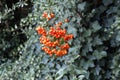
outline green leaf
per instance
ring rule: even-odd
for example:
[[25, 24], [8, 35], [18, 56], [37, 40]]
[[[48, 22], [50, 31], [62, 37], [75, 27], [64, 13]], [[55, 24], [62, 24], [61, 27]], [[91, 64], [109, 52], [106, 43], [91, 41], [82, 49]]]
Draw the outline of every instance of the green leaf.
[[103, 4], [106, 6], [107, 6], [113, 2], [113, 0], [107, 1], [109, 0], [103, 0]]
[[110, 7], [110, 8], [107, 12], [108, 14], [115, 13], [118, 11], [118, 7]]
[[92, 43], [93, 41], [92, 45], [94, 46], [98, 45], [102, 45], [103, 43], [101, 39], [100, 40], [99, 36], [97, 36], [93, 39]]
[[93, 29], [94, 33], [95, 32], [101, 29], [101, 27], [98, 22], [99, 21], [96, 21], [91, 24], [91, 25]]
[[87, 2], [83, 2], [79, 4], [78, 5], [78, 10], [79, 8], [82, 12], [84, 10], [86, 3]]
[[97, 67], [95, 69], [96, 75], [100, 75], [99, 74], [101, 70], [100, 66], [98, 64]]
[[66, 65], [65, 67], [59, 69], [59, 70], [56, 74], [57, 78], [56, 76], [56, 80], [60, 80], [64, 75], [67, 71], [66, 69], [67, 69]]
[[86, 70], [90, 67], [94, 67], [95, 66], [93, 62], [94, 61], [89, 61], [91, 60], [87, 61], [84, 61], [83, 66], [85, 70], [86, 68]]
[[100, 52], [97, 50], [95, 50], [93, 54], [96, 58], [97, 59], [99, 60], [100, 59], [106, 56], [107, 56], [107, 55], [106, 51], [102, 51]]
[[91, 35], [92, 31], [93, 30], [87, 29], [89, 30], [86, 30], [83, 34], [84, 37], [87, 37]]
[[85, 77], [85, 75], [81, 75], [77, 78], [79, 78], [79, 80], [83, 80]]
[[75, 38], [77, 35], [77, 31], [75, 27], [73, 26], [72, 26], [68, 28], [67, 31], [69, 33], [73, 34]]
[[116, 37], [116, 40], [119, 41], [120, 41], [120, 31], [119, 31]]

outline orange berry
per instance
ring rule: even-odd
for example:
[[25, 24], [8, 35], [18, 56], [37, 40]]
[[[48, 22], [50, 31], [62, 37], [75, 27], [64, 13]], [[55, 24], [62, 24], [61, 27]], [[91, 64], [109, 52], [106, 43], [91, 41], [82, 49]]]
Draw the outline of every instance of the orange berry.
[[51, 18], [54, 18], [56, 16], [54, 15], [56, 14], [52, 13], [50, 14]]
[[67, 50], [63, 50], [63, 55], [67, 54]]
[[62, 22], [60, 22], [55, 25], [56, 27], [60, 27], [62, 24]]
[[56, 56], [61, 57], [65, 55], [66, 53], [67, 55], [67, 50], [57, 50], [56, 52]]
[[65, 22], [69, 22], [69, 20], [67, 19], [65, 19]]
[[46, 18], [48, 21], [52, 19], [51, 18], [50, 16], [46, 16]]
[[36, 29], [38, 33], [38, 34], [45, 35], [46, 35], [46, 33], [45, 29], [39, 26], [36, 28]]
[[56, 45], [58, 45], [59, 41], [57, 40], [53, 43]]
[[67, 41], [73, 38], [73, 34], [69, 34], [67, 35], [66, 35], [63, 37], [65, 41]]
[[62, 24], [61, 20], [58, 24], [61, 26]]
[[45, 47], [42, 47], [42, 50], [45, 50]]
[[50, 50], [49, 49], [48, 53], [51, 57], [52, 55], [52, 51]]
[[62, 49], [69, 49], [69, 44], [67, 43], [61, 46], [59, 47]]
[[53, 48], [52, 53], [56, 53], [56, 49], [54, 49]]
[[64, 37], [66, 33], [66, 32], [65, 28], [63, 31], [62, 29], [60, 33], [61, 37]]
[[41, 27], [39, 25], [38, 28], [37, 26], [35, 30], [38, 31]]
[[42, 14], [43, 15], [41, 16], [46, 18], [48, 16], [47, 12], [45, 12]]
[[51, 56], [52, 56], [52, 50], [51, 52], [50, 48], [46, 47], [42, 47], [42, 51], [43, 50], [48, 54]]
[[57, 56], [62, 56], [61, 51], [62, 50], [57, 50], [56, 55]]
[[59, 27], [60, 27], [60, 24], [57, 24], [54, 26]]

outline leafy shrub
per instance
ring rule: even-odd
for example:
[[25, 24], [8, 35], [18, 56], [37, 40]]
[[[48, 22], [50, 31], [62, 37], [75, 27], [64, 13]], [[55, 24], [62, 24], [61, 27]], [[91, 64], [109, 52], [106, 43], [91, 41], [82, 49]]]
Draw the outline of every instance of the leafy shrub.
[[[1, 2], [0, 0], [1, 5], [0, 10], [1, 10], [0, 15], [0, 40], [1, 38], [0, 43], [0, 58], [1, 56], [0, 62], [5, 62], [8, 58], [14, 61], [14, 59], [18, 58], [19, 56], [18, 54], [20, 53], [17, 51], [17, 47], [21, 44], [23, 44], [27, 39], [26, 34], [21, 30], [24, 29], [24, 26], [20, 26], [20, 19], [26, 16], [26, 13], [27, 15], [29, 11], [30, 12], [29, 8], [28, 10], [25, 10], [26, 8], [26, 7], [30, 7], [30, 5], [27, 6], [25, 2], [20, 2], [16, 0], [12, 1], [6, 0], [7, 1], [3, 0]], [[26, 11], [28, 12], [24, 13], [24, 10]], [[22, 7], [23, 5], [24, 7]]]
[[[7, 80], [5, 79], [24, 80], [77, 80], [118, 80], [120, 75], [119, 59], [120, 59], [120, 26], [119, 10], [120, 6], [117, 4], [119, 4], [119, 0], [113, 0], [109, 1], [105, 0], [93, 0], [80, 0], [30, 0], [33, 4], [32, 12], [28, 14], [28, 16], [24, 18], [21, 18], [20, 21], [19, 25], [22, 26], [29, 26], [21, 29], [25, 34], [28, 40], [21, 45], [18, 45], [15, 52], [19, 52], [19, 58], [13, 62], [12, 63], [10, 58], [8, 61], [0, 65], [0, 79]], [[63, 20], [67, 18], [70, 20], [69, 23], [64, 24], [62, 27], [66, 29], [68, 33], [72, 33], [74, 36], [73, 40], [70, 40], [69, 43], [71, 46], [69, 50], [68, 54], [62, 57], [49, 57], [51, 56], [45, 54], [45, 52], [41, 50], [42, 45], [39, 42], [39, 36], [38, 36], [36, 31], [35, 30], [36, 26], [41, 24], [46, 26], [46, 22], [41, 19], [41, 16], [44, 11], [48, 11], [48, 12], [52, 11], [56, 14], [55, 22], [53, 18], [49, 23], [50, 24], [56, 23]]]

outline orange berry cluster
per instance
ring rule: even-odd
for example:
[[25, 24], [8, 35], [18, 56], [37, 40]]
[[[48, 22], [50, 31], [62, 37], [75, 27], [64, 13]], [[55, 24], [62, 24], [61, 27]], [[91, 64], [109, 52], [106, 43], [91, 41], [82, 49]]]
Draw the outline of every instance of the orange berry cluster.
[[47, 18], [45, 19], [50, 20], [55, 17], [54, 13], [47, 14], [49, 13], [45, 12], [42, 14], [42, 17]]
[[45, 36], [46, 34], [46, 33], [45, 29], [39, 26], [40, 27], [38, 27], [35, 29], [39, 32], [37, 33]]
[[[59, 57], [64, 55], [67, 54], [68, 50], [70, 47], [68, 43], [69, 40], [73, 38], [73, 34], [67, 34], [66, 29], [63, 29], [59, 26], [62, 26], [63, 23], [62, 22], [58, 22], [58, 23], [54, 25], [54, 26], [49, 28], [49, 31], [48, 31], [44, 28], [40, 26], [39, 25], [36, 29], [39, 35], [40, 34], [41, 35], [40, 39], [40, 43], [44, 45], [42, 48], [42, 50], [43, 50], [48, 54], [51, 56], [54, 54], [57, 56], [59, 56]], [[53, 13], [49, 14], [45, 12], [42, 14], [43, 17], [49, 20], [53, 18], [54, 18], [55, 15]], [[68, 19], [65, 19], [65, 22], [68, 22]]]

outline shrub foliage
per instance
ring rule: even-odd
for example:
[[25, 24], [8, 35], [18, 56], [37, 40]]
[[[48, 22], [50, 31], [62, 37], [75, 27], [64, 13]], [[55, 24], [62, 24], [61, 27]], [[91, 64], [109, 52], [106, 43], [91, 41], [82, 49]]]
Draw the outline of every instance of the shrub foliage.
[[[120, 9], [119, 0], [62, 0], [29, 0], [31, 1], [25, 0], [21, 0], [17, 2], [16, 0], [10, 3], [4, 0], [0, 0], [0, 11], [1, 9], [0, 16], [0, 79], [3, 80], [116, 80], [120, 79], [120, 16]], [[50, 56], [46, 54], [42, 49], [43, 45], [39, 41], [39, 36], [35, 30], [38, 25], [46, 26], [55, 24], [66, 19], [70, 21], [62, 25], [62, 28], [66, 29], [67, 33], [74, 35], [74, 38], [67, 42], [71, 45], [68, 51], [68, 54], [61, 57]], [[41, 18], [42, 14], [46, 11], [49, 13], [54, 12], [55, 18], [50, 20], [48, 24]]]

